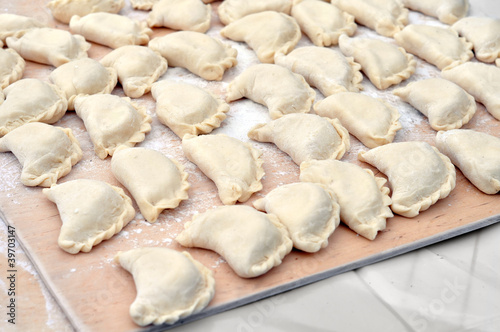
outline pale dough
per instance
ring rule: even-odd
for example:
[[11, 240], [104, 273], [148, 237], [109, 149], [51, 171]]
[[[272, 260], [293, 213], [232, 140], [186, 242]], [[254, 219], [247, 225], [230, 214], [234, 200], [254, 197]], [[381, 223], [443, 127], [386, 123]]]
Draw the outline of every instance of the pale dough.
[[288, 234], [286, 227], [280, 223], [277, 217], [271, 214], [266, 214], [244, 205], [224, 206], [215, 208], [200, 214], [195, 214], [192, 219], [184, 224], [184, 230], [176, 237], [176, 241], [186, 247], [198, 247], [215, 251], [224, 258], [237, 275], [243, 278], [253, 278], [264, 274], [272, 268], [281, 264], [284, 257], [291, 251], [293, 244]]
[[437, 1], [433, 0], [402, 0], [404, 6], [412, 10], [418, 11], [430, 16], [436, 17], [442, 22], [450, 25], [454, 23], [459, 19], [467, 15], [469, 7], [469, 0], [441, 0]]
[[60, 248], [69, 253], [76, 254], [80, 252], [89, 252], [95, 246], [119, 232], [134, 218], [135, 214], [131, 199], [124, 193], [123, 189], [110, 185], [103, 181], [84, 179], [78, 179], [45, 188], [42, 192], [48, 199], [56, 204], [62, 221], [62, 225], [58, 239], [58, 244]]
[[84, 16], [91, 13], [100, 12], [105, 12], [117, 14], [120, 10], [124, 8], [125, 4], [125, 0], [52, 0], [46, 5], [51, 11], [52, 15], [58, 20], [64, 23], [68, 24], [73, 15]]
[[207, 31], [210, 27], [212, 13], [210, 5], [206, 5], [199, 0], [160, 0], [154, 4], [147, 20], [149, 27], [164, 27], [176, 30], [180, 30], [195, 31], [203, 33]]
[[0, 139], [0, 152], [12, 151], [22, 165], [21, 179], [21, 183], [27, 186], [36, 186], [49, 187], [57, 182], [58, 179], [68, 174], [73, 166], [82, 158], [82, 152], [79, 143], [73, 134], [71, 129], [52, 126], [44, 123], [35, 122], [25, 124], [20, 127], [15, 129]]
[[340, 219], [357, 233], [370, 240], [374, 240], [379, 232], [386, 228], [386, 219], [394, 216], [389, 207], [391, 200], [389, 197], [389, 189], [384, 186], [386, 180], [375, 176], [370, 170], [362, 168], [356, 164], [334, 160], [312, 160], [301, 164], [300, 169], [300, 180], [304, 182], [311, 182], [323, 185], [334, 193], [340, 208]]
[[340, 123], [337, 119], [329, 119], [313, 114], [305, 114], [298, 113], [285, 115], [279, 119], [273, 120], [268, 123], [258, 124], [251, 129], [248, 133], [249, 138], [262, 142], [272, 142], [281, 150], [288, 154], [297, 165], [308, 160], [341, 159], [350, 148], [349, 133]]
[[292, 7], [292, 0], [254, 0], [250, 1], [244, 0], [225, 0], [218, 6], [218, 15], [221, 22], [225, 25], [227, 25], [245, 16], [256, 13], [267, 11], [271, 11], [282, 12], [289, 15]]
[[18, 53], [11, 49], [6, 49], [0, 48], [0, 89], [4, 89], [10, 84], [22, 78], [24, 72], [25, 66], [25, 61]]
[[491, 63], [500, 57], [500, 18], [480, 17], [467, 17], [462, 19], [461, 19], [451, 26], [452, 28], [473, 44], [474, 52], [477, 59], [483, 62]]
[[215, 282], [212, 271], [197, 261], [187, 252], [179, 252], [172, 249], [156, 247], [134, 249], [123, 252], [118, 252], [114, 259], [118, 263], [133, 276], [137, 292], [136, 298], [130, 307], [129, 312], [134, 322], [140, 326], [167, 324], [173, 324], [180, 319], [185, 318], [200, 311], [208, 305], [215, 293]]
[[0, 41], [5, 42], [7, 37], [14, 37], [19, 38], [23, 35], [28, 31], [34, 28], [40, 28], [45, 26], [43, 23], [31, 17], [20, 15], [8, 13], [0, 14]]
[[167, 59], [169, 66], [185, 68], [194, 74], [208, 80], [221, 81], [226, 69], [236, 66], [237, 62], [237, 50], [219, 40], [202, 33], [190, 31], [177, 31], [161, 37], [157, 37], [151, 40], [148, 46], [152, 49], [158, 52]]
[[226, 117], [226, 113], [229, 111], [229, 105], [222, 100], [206, 90], [190, 84], [177, 81], [163, 80], [154, 84], [152, 90], [152, 95], [156, 102], [156, 113], [160, 122], [169, 127], [175, 134], [181, 138], [187, 134], [195, 135], [206, 134], [219, 127]]
[[130, 0], [130, 2], [132, 6], [132, 8], [145, 11], [150, 10], [152, 9], [155, 3], [159, 2], [159, 0]]
[[248, 200], [252, 194], [262, 189], [262, 185], [261, 180], [264, 175], [264, 171], [262, 166], [263, 161], [260, 157], [262, 152], [252, 147], [250, 144], [242, 142], [237, 139], [221, 134], [217, 135], [203, 135], [199, 136], [185, 135], [182, 141], [182, 146], [184, 153], [189, 160], [198, 166], [201, 171], [215, 183], [218, 189], [219, 196], [223, 204], [229, 205], [238, 202], [244, 202]]

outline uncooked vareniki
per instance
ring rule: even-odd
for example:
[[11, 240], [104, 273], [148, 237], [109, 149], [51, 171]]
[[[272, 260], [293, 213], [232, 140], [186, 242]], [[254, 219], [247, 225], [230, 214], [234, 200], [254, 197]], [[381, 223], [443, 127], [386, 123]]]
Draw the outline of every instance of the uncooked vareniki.
[[91, 13], [98, 12], [118, 13], [125, 5], [125, 0], [53, 0], [46, 4], [51, 11], [52, 15], [58, 20], [64, 23], [68, 24], [73, 15], [84, 16]]
[[226, 69], [233, 67], [237, 64], [237, 50], [219, 40], [202, 33], [190, 31], [177, 31], [161, 37], [157, 37], [151, 40], [148, 45], [150, 48], [158, 52], [167, 59], [169, 66], [185, 68], [194, 74], [199, 76], [207, 80], [212, 80], [221, 81]]
[[95, 246], [119, 232], [134, 218], [135, 214], [131, 199], [124, 193], [123, 189], [108, 184], [102, 181], [86, 179], [77, 179], [43, 189], [43, 193], [48, 199], [56, 204], [62, 221], [62, 225], [58, 239], [58, 244], [60, 248], [69, 253], [76, 254], [80, 252], [89, 252]]
[[457, 129], [468, 123], [474, 115], [476, 111], [476, 103], [473, 96], [470, 95], [459, 86], [449, 81], [439, 78], [431, 78], [413, 82], [402, 88], [395, 89], [393, 93], [404, 101], [409, 103], [423, 114], [428, 117], [431, 126], [435, 131], [444, 130]]
[[264, 274], [272, 268], [281, 264], [283, 259], [291, 250], [293, 245], [285, 226], [281, 224], [276, 216], [260, 212], [248, 206], [242, 205], [235, 206], [224, 206], [209, 210], [203, 213], [194, 215], [192, 220], [185, 223], [183, 231], [176, 237], [176, 241], [186, 247], [198, 247], [215, 251], [225, 259], [236, 274], [243, 278], [253, 278]]
[[156, 113], [160, 122], [169, 127], [175, 134], [181, 138], [187, 134], [195, 135], [206, 134], [219, 127], [226, 117], [226, 112], [229, 112], [229, 105], [206, 90], [190, 84], [176, 81], [163, 80], [154, 84], [152, 90], [152, 95], [156, 102]]
[[301, 31], [299, 26], [295, 19], [286, 14], [273, 11], [266, 11], [245, 16], [229, 24], [219, 32], [224, 37], [235, 41], [247, 43], [256, 53], [259, 60], [263, 63], [274, 63], [274, 54], [279, 53], [288, 54], [297, 44], [301, 37]]
[[374, 166], [388, 177], [390, 186], [392, 190], [392, 203], [391, 208], [393, 212], [409, 218], [417, 216], [420, 211], [426, 210], [440, 199], [447, 197], [454, 188], [456, 181], [456, 174], [455, 169], [449, 158], [441, 153], [434, 147], [425, 142], [412, 141], [387, 144], [367, 151], [361, 151], [358, 155], [358, 159]]
[[227, 86], [226, 93], [226, 101], [230, 102], [245, 97], [265, 106], [268, 108], [271, 119], [276, 119], [286, 114], [293, 113], [309, 113], [315, 97], [315, 91], [308, 85], [303, 76], [294, 73], [287, 68], [278, 65], [270, 64], [257, 64], [246, 69]]
[[104, 159], [109, 155], [113, 155], [114, 151], [120, 146], [131, 147], [145, 139], [145, 134], [151, 130], [151, 124], [152, 120], [146, 112], [145, 108], [131, 101], [130, 98], [107, 94], [97, 94], [92, 96], [79, 97], [75, 99], [75, 110], [77, 114], [83, 121], [93, 143], [95, 152], [99, 158]]
[[44, 123], [35, 122], [29, 123], [15, 129], [0, 139], [0, 152], [12, 151], [22, 165], [21, 179], [21, 183], [27, 186], [36, 186], [49, 187], [57, 182], [57, 180], [70, 172], [72, 167], [82, 158], [82, 151], [76, 138], [74, 137], [71, 129], [52, 126]]
[[184, 0], [180, 1], [176, 0], [161, 0], [154, 4], [147, 20], [149, 27], [164, 27], [176, 30], [180, 30], [195, 31], [203, 33], [207, 31], [210, 27], [212, 11], [210, 5], [206, 5], [199, 0]]
[[25, 61], [18, 53], [11, 49], [6, 49], [0, 48], [0, 89], [4, 89], [10, 84], [22, 78], [24, 72], [25, 66]]
[[402, 127], [399, 121], [399, 111], [383, 101], [363, 94], [351, 92], [341, 92], [332, 95], [318, 102], [314, 106], [315, 113], [321, 116], [333, 119], [338, 119], [343, 126], [366, 146], [371, 148], [392, 142], [396, 134]]
[[339, 224], [340, 220], [339, 215], [340, 209], [334, 194], [320, 185], [313, 183], [307, 183], [304, 182], [287, 184], [276, 188], [267, 194], [264, 198], [256, 200], [253, 204], [255, 208], [277, 216], [280, 222], [286, 226], [295, 248], [307, 252], [316, 252], [328, 245], [328, 238], [334, 231]]
[[37, 20], [31, 17], [27, 16], [20, 15], [8, 13], [0, 14], [0, 42], [5, 42], [7, 37], [14, 37], [19, 38], [23, 35], [29, 30], [35, 28], [39, 28], [44, 27], [44, 24]]
[[215, 293], [215, 282], [212, 271], [197, 261], [187, 252], [179, 252], [168, 248], [152, 247], [150, 248], [139, 248], [117, 253], [114, 259], [126, 270], [132, 274], [137, 291], [137, 295], [129, 310], [130, 315], [135, 323], [139, 326], [167, 324], [173, 324], [180, 319], [187, 317], [200, 311], [208, 305]]
[[218, 10], [218, 15], [222, 23], [225, 25], [229, 24], [247, 15], [265, 11], [271, 11], [282, 12], [289, 15], [292, 7], [292, 0], [254, 0], [250, 1], [244, 0], [226, 0], [219, 5]]
[[490, 63], [495, 61], [498, 58], [500, 58], [500, 18], [482, 17], [467, 17], [458, 21], [452, 25], [452, 28], [473, 44], [474, 52], [477, 59], [481, 61]]
[[303, 76], [308, 84], [317, 88], [324, 96], [328, 96], [338, 92], [347, 91], [358, 92], [363, 89], [361, 84], [363, 77], [360, 71], [361, 67], [358, 63], [354, 62], [352, 58], [343, 56], [339, 51], [331, 48], [327, 48], [312, 46], [306, 46], [295, 49], [287, 55], [280, 53], [275, 55], [275, 63]]
[[129, 148], [127, 149], [118, 149], [113, 155], [111, 162], [111, 171], [121, 184], [125, 186], [137, 203], [142, 214], [146, 220], [152, 223], [156, 221], [160, 213], [165, 209], [172, 209], [177, 207], [181, 201], [188, 198], [188, 190], [190, 186], [187, 180], [188, 174], [184, 171], [184, 167], [175, 160], [168, 158], [160, 152], [154, 150], [143, 148]]
[[442, 22], [450, 25], [454, 23], [459, 19], [467, 15], [469, 7], [469, 0], [442, 0], [438, 1], [430, 0], [402, 0], [404, 6], [412, 10], [421, 12], [427, 15], [438, 18]]
[[152, 84], [167, 71], [168, 65], [167, 60], [158, 53], [147, 47], [136, 45], [127, 45], [118, 48], [105, 55], [100, 61], [105, 67], [112, 67], [116, 70], [119, 81], [123, 88], [125, 95], [131, 98], [139, 98], [150, 91]]
[[300, 180], [304, 182], [311, 182], [323, 185], [334, 193], [340, 208], [340, 219], [357, 233], [370, 240], [374, 240], [379, 232], [386, 228], [386, 219], [394, 216], [389, 207], [391, 200], [389, 197], [389, 189], [384, 186], [386, 180], [379, 177], [375, 177], [372, 171], [362, 168], [356, 164], [334, 160], [312, 160], [301, 164], [300, 169]]
[[159, 0], [130, 0], [130, 2], [132, 6], [133, 9], [142, 10], [146, 11], [151, 10], [155, 3], [159, 2]]
[[337, 119], [329, 119], [313, 114], [288, 114], [278, 119], [262, 124], [258, 124], [251, 129], [248, 133], [249, 138], [262, 142], [272, 142], [281, 150], [288, 154], [297, 165], [307, 160], [341, 159], [350, 148], [349, 135], [348, 131], [343, 127]]
[[219, 196], [223, 204], [235, 204], [237, 201], [244, 202], [248, 200], [252, 194], [262, 189], [262, 185], [261, 180], [264, 175], [264, 171], [262, 167], [263, 161], [260, 157], [262, 152], [254, 148], [249, 143], [244, 143], [234, 138], [221, 134], [217, 135], [204, 135], [200, 136], [184, 135], [182, 142], [182, 147], [185, 154], [188, 159], [199, 167], [201, 171], [215, 183], [218, 189]]

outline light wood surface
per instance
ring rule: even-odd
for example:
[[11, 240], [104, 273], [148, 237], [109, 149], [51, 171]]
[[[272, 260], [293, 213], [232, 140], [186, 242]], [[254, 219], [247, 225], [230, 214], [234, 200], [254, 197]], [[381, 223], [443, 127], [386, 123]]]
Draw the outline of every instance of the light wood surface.
[[[153, 98], [148, 94], [138, 100], [153, 118], [153, 129], [139, 146], [154, 148], [183, 164], [190, 175], [189, 199], [174, 210], [165, 211], [155, 224], [146, 223], [140, 214], [119, 234], [95, 247], [91, 252], [71, 255], [58, 248], [57, 241], [61, 223], [56, 206], [44, 197], [40, 188], [28, 188], [19, 183], [21, 167], [11, 153], [0, 153], [0, 212], [7, 223], [15, 227], [19, 241], [34, 264], [39, 274], [75, 328], [81, 331], [129, 331], [138, 329], [129, 316], [128, 309], [136, 294], [132, 276], [112, 261], [117, 251], [146, 246], [163, 246], [179, 250], [185, 250], [173, 240], [193, 214], [221, 205], [215, 185], [184, 157], [178, 137], [157, 121]], [[366, 240], [342, 225], [331, 237], [329, 246], [316, 254], [308, 254], [295, 250], [285, 258], [282, 264], [265, 275], [254, 279], [243, 279], [236, 276], [220, 256], [207, 250], [188, 249], [192, 256], [213, 270], [216, 278], [216, 295], [208, 307], [201, 313], [186, 320], [195, 319], [227, 309], [386, 258], [496, 222], [495, 216], [500, 214], [500, 199], [498, 195], [485, 195], [472, 186], [457, 169], [457, 187], [450, 195], [413, 219], [409, 219], [397, 216], [388, 220], [387, 229], [380, 233], [375, 241]], [[81, 120], [73, 112], [69, 112], [55, 125], [72, 128], [84, 151], [83, 159], [77, 164], [69, 175], [61, 179], [59, 183], [80, 178], [98, 179], [119, 186], [110, 171], [110, 158], [101, 161], [94, 153], [92, 144]], [[299, 169], [290, 158], [271, 144], [252, 142], [254, 146], [262, 150], [266, 175], [263, 181], [264, 189], [252, 197], [248, 204], [279, 185], [298, 181]], [[227, 72], [222, 82], [204, 82], [183, 70], [170, 67], [165, 78], [183, 79], [194, 82], [223, 97], [225, 85], [248, 65], [244, 53], [239, 53], [240, 64]], [[66, 25], [54, 21], [45, 7], [46, 1], [19, 1], [14, 4], [2, 2], [2, 8], [10, 12], [41, 18], [50, 26], [67, 29]], [[434, 145], [435, 133], [424, 118], [413, 109], [415, 121], [405, 121], [406, 127], [396, 135], [396, 141], [422, 140]], [[498, 122], [489, 115], [482, 105], [478, 105], [478, 113], [466, 127], [499, 135]], [[245, 107], [250, 106], [249, 112], [265, 112], [264, 108], [249, 101], [232, 103], [228, 118], [219, 132], [232, 131], [231, 126], [238, 126], [239, 116]], [[24, 77], [35, 77], [47, 81], [53, 67], [28, 62]], [[351, 137], [352, 148], [342, 160], [357, 163], [378, 172], [369, 166], [356, 160], [357, 151], [365, 148], [355, 138]], [[377, 91], [364, 79], [365, 93], [374, 94], [402, 107], [400, 102], [389, 92]], [[411, 80], [440, 75], [437, 70], [419, 60], [420, 69]], [[111, 50], [94, 44], [88, 54], [93, 58], [98, 59]], [[121, 13], [133, 17], [144, 17], [144, 13], [133, 11], [128, 8]], [[217, 2], [214, 6], [213, 29], [221, 28], [215, 13]], [[155, 37], [167, 33], [168, 29], [155, 29]], [[119, 84], [112, 94], [124, 95]], [[245, 50], [244, 44], [239, 50]]]

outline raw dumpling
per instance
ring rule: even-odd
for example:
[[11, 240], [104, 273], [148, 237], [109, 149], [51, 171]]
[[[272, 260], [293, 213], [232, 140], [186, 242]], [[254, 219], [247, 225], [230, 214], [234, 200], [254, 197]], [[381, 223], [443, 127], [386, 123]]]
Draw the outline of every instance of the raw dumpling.
[[0, 152], [12, 151], [12, 152], [23, 166], [21, 177], [21, 183], [27, 186], [38, 186], [49, 187], [57, 182], [57, 180], [70, 172], [72, 167], [82, 158], [82, 151], [76, 138], [74, 137], [71, 129], [52, 126], [44, 123], [34, 122], [36, 123], [28, 123], [20, 127], [15, 129], [0, 139]]
[[130, 2], [132, 6], [133, 9], [144, 10], [144, 11], [151, 10], [153, 7], [155, 3], [159, 2], [159, 0], [130, 0]]
[[392, 190], [392, 203], [391, 207], [393, 212], [409, 218], [417, 216], [420, 211], [426, 210], [440, 199], [446, 198], [454, 188], [456, 181], [456, 174], [455, 169], [449, 158], [442, 154], [434, 147], [424, 142], [411, 141], [387, 144], [368, 151], [361, 151], [358, 155], [358, 159], [374, 166], [388, 177], [390, 186]]
[[215, 293], [215, 282], [212, 271], [197, 261], [187, 252], [180, 252], [166, 248], [140, 248], [118, 253], [115, 257], [115, 261], [132, 274], [137, 291], [137, 295], [129, 310], [130, 315], [135, 323], [142, 327], [151, 324], [159, 325], [164, 324], [173, 324], [180, 319], [187, 317], [200, 311], [208, 305]]
[[81, 252], [88, 252], [95, 246], [119, 232], [134, 218], [135, 214], [131, 199], [126, 195], [122, 189], [97, 180], [79, 179], [70, 181], [44, 189], [43, 193], [48, 199], [56, 204], [62, 221], [62, 225], [58, 240], [59, 247], [68, 253], [75, 254]]
[[440, 151], [449, 157], [454, 165], [458, 167], [469, 181], [484, 193], [493, 195], [500, 191], [500, 138], [484, 133], [472, 130], [460, 129], [456, 129], [445, 132], [438, 132], [436, 138], [436, 145]]
[[8, 13], [0, 14], [0, 41], [5, 42], [7, 37], [12, 37], [19, 38], [31, 29], [44, 27], [44, 24], [35, 19], [31, 17], [20, 15]]
[[86, 42], [84, 36], [76, 35], [64, 30], [52, 28], [36, 28], [28, 31], [20, 38], [11, 37], [7, 38], [7, 45], [19, 53], [24, 59], [44, 64], [52, 65], [57, 67], [72, 60], [88, 57], [87, 52], [90, 48], [90, 43]]
[[182, 147], [185, 154], [188, 159], [199, 167], [201, 171], [215, 183], [218, 189], [219, 196], [223, 204], [229, 205], [237, 202], [246, 202], [252, 194], [262, 189], [262, 185], [261, 180], [264, 175], [264, 171], [262, 167], [263, 161], [260, 157], [262, 152], [254, 148], [249, 143], [244, 143], [234, 138], [220, 134], [218, 135], [204, 135], [200, 136], [184, 135], [182, 142]]
[[163, 80], [154, 84], [152, 90], [152, 95], [156, 102], [156, 113], [160, 122], [169, 127], [175, 134], [181, 138], [187, 134], [196, 135], [209, 133], [214, 129], [219, 127], [222, 122], [226, 118], [226, 114], [229, 110], [229, 105], [209, 92], [196, 86], [186, 83], [174, 81]]
[[392, 142], [398, 130], [402, 129], [399, 119], [400, 116], [397, 110], [383, 101], [363, 94], [350, 92], [341, 92], [330, 96], [318, 102], [314, 106], [315, 113], [321, 116], [333, 119], [338, 119], [343, 126], [366, 146], [371, 148]]
[[276, 215], [281, 223], [285, 225], [293, 242], [295, 248], [308, 252], [316, 252], [328, 245], [328, 238], [334, 231], [339, 224], [339, 206], [333, 193], [319, 185], [312, 183], [292, 183], [275, 188], [263, 198], [253, 202], [254, 207], [262, 211]]
[[161, 76], [166, 72], [168, 67], [167, 60], [158, 53], [147, 47], [135, 45], [127, 45], [116, 49], [107, 54], [100, 60], [101, 64], [107, 67], [113, 67], [116, 71], [120, 82], [126, 95], [131, 98], [139, 98], [150, 91], [152, 84]]
[[191, 221], [185, 223], [184, 229], [176, 238], [177, 242], [186, 247], [198, 247], [215, 251], [225, 259], [236, 274], [243, 278], [253, 278], [264, 274], [272, 268], [281, 264], [282, 260], [292, 249], [292, 241], [289, 237], [286, 227], [280, 223], [277, 217], [271, 214], [266, 214], [244, 205], [236, 206], [223, 206], [195, 215]]
[[218, 8], [218, 15], [221, 22], [225, 25], [227, 25], [245, 16], [256, 13], [267, 11], [271, 11], [282, 12], [289, 15], [292, 7], [292, 0], [254, 0], [250, 1], [244, 0], [226, 0], [221, 3]]
[[67, 101], [63, 92], [56, 86], [37, 79], [27, 78], [18, 81], [10, 85], [2, 91], [5, 96], [5, 101], [0, 104], [0, 137], [6, 134], [10, 131], [26, 123], [33, 122], [55, 123], [66, 113], [67, 107]]
[[184, 68], [197, 75], [207, 80], [212, 80], [221, 81], [226, 69], [233, 67], [237, 64], [237, 50], [219, 40], [202, 33], [190, 31], [179, 31], [155, 38], [150, 41], [148, 46], [152, 49], [158, 52], [167, 59], [169, 66], [180, 67]]
[[472, 44], [463, 38], [459, 37], [457, 32], [449, 28], [444, 28], [435, 26], [410, 24], [400, 32], [394, 35], [395, 41], [408, 52], [413, 54], [434, 65], [441, 70], [445, 70], [451, 68], [468, 61], [473, 57], [472, 48]]
[[497, 119], [500, 120], [500, 94], [498, 93], [500, 90], [500, 68], [482, 63], [468, 62], [449, 70], [445, 70], [441, 74], [442, 77], [453, 82], [461, 87], [475, 98], [476, 100], [484, 105], [489, 113]]
[[330, 46], [337, 45], [339, 36], [343, 34], [351, 36], [355, 33], [357, 26], [354, 22], [354, 16], [342, 11], [334, 5], [322, 1], [310, 0], [297, 0], [292, 8], [291, 14], [297, 21], [302, 30], [316, 46]]
[[468, 123], [475, 113], [477, 108], [474, 98], [457, 85], [449, 81], [439, 78], [432, 78], [413, 82], [402, 88], [395, 89], [393, 93], [404, 101], [409, 103], [423, 114], [428, 117], [431, 126], [435, 131], [444, 130], [457, 129]]
[[331, 3], [343, 10], [354, 16], [357, 22], [369, 28], [374, 30], [381, 35], [388, 37], [392, 37], [396, 33], [400, 31], [408, 22], [408, 11], [399, 0], [331, 0]]
[[79, 97], [75, 99], [75, 110], [77, 114], [83, 121], [93, 143], [95, 152], [99, 158], [104, 159], [109, 155], [113, 155], [114, 151], [120, 146], [132, 147], [137, 143], [142, 142], [145, 138], [145, 134], [151, 130], [151, 124], [152, 120], [147, 114], [145, 108], [131, 101], [130, 98], [107, 94], [97, 94], [84, 97]]
[[293, 113], [309, 113], [315, 97], [315, 91], [308, 85], [303, 76], [294, 73], [290, 70], [281, 66], [272, 64], [257, 64], [246, 69], [227, 86], [226, 97], [226, 101], [230, 102], [245, 97], [265, 106], [269, 109], [271, 119], [276, 119], [286, 114]]
[[453, 24], [452, 28], [473, 44], [474, 52], [477, 59], [483, 62], [493, 63], [498, 58], [500, 58], [500, 18], [480, 17], [466, 17]]
[[301, 37], [301, 31], [299, 26], [295, 19], [286, 14], [273, 11], [266, 11], [245, 16], [229, 24], [219, 32], [224, 37], [235, 41], [247, 43], [256, 53], [259, 60], [263, 63], [274, 63], [274, 54], [281, 53], [287, 54], [296, 46]]
[[147, 27], [147, 23], [143, 21], [134, 20], [126, 16], [103, 12], [89, 14], [82, 17], [76, 15], [72, 17], [69, 24], [71, 32], [83, 35], [88, 40], [114, 49], [126, 45], [138, 45], [147, 44], [153, 31]]
[[340, 208], [340, 219], [357, 233], [370, 240], [374, 240], [377, 235], [378, 231], [384, 230], [386, 226], [386, 219], [394, 216], [389, 207], [391, 200], [389, 197], [389, 189], [384, 186], [386, 180], [375, 176], [370, 170], [362, 168], [355, 164], [333, 160], [313, 160], [302, 163], [300, 167], [300, 180], [304, 182], [311, 182], [320, 184], [331, 190], [336, 197]]
[[438, 18], [442, 22], [450, 25], [454, 23], [459, 19], [466, 16], [469, 8], [469, 4], [468, 0], [442, 0], [438, 1], [432, 0], [402, 0], [404, 6], [412, 10], [421, 12], [427, 15]]
[[124, 8], [125, 4], [125, 0], [53, 0], [46, 4], [51, 11], [54, 18], [64, 23], [68, 24], [73, 15], [84, 16], [91, 13], [100, 12], [105, 12], [117, 14], [120, 10]]
[[22, 78], [24, 72], [25, 66], [25, 62], [23, 58], [12, 49], [6, 49], [0, 48], [0, 88], [3, 89], [7, 87], [10, 84]]
[[339, 39], [339, 46], [342, 52], [346, 56], [353, 57], [355, 61], [361, 65], [361, 69], [375, 86], [379, 89], [383, 90], [389, 87], [409, 78], [416, 71], [416, 62], [413, 55], [409, 54], [402, 48], [378, 39], [360, 38], [350, 38], [342, 35]]
[[281, 150], [288, 154], [293, 160], [298, 165], [307, 160], [341, 159], [345, 153], [350, 148], [349, 133], [340, 123], [337, 119], [329, 119], [313, 114], [289, 114], [265, 124], [259, 124], [253, 127], [248, 133], [249, 138], [262, 142], [272, 142]]
[[168, 158], [158, 151], [144, 148], [130, 148], [128, 149], [119, 149], [114, 153], [111, 163], [111, 170], [113, 174], [121, 184], [125, 186], [137, 203], [142, 214], [146, 220], [152, 223], [156, 221], [160, 213], [165, 209], [172, 209], [177, 207], [181, 201], [188, 198], [188, 190], [190, 186], [187, 180], [188, 174], [184, 171], [184, 167], [175, 160]]
[[154, 4], [147, 20], [149, 27], [165, 27], [177, 30], [197, 31], [203, 33], [207, 31], [210, 27], [212, 11], [211, 10], [211, 6], [203, 4], [200, 0], [160, 0]]
[[306, 46], [295, 49], [287, 55], [280, 53], [275, 55], [275, 63], [288, 69], [304, 77], [308, 84], [317, 88], [324, 96], [328, 96], [338, 92], [347, 91], [358, 92], [363, 89], [361, 83], [363, 77], [360, 71], [361, 66], [353, 61], [350, 57], [346, 58], [337, 50], [331, 48], [327, 48], [312, 46]]
[[68, 110], [74, 110], [74, 101], [76, 97], [81, 96], [97, 94], [106, 94], [111, 93], [117, 83], [117, 74], [115, 68], [106, 68], [99, 62], [91, 58], [83, 58], [85, 59], [74, 60], [62, 65], [51, 72], [49, 77], [51, 81], [61, 89], [65, 94], [68, 104]]

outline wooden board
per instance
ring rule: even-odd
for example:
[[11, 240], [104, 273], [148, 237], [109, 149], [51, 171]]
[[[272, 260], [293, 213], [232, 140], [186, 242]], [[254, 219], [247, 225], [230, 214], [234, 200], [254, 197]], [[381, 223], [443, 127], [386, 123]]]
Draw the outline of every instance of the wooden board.
[[[165, 211], [154, 225], [147, 223], [140, 214], [115, 237], [98, 245], [89, 253], [71, 255], [58, 248], [57, 239], [61, 224], [57, 208], [42, 195], [41, 188], [29, 188], [19, 184], [21, 166], [11, 153], [0, 153], [0, 214], [8, 224], [15, 226], [19, 241], [35, 265], [41, 276], [65, 312], [74, 327], [81, 331], [129, 331], [138, 329], [129, 316], [128, 309], [136, 294], [132, 276], [112, 261], [117, 251], [146, 246], [162, 246], [184, 251], [174, 240], [186, 221], [196, 213], [221, 205], [215, 185], [184, 157], [179, 140], [170, 130], [159, 123], [155, 115], [155, 103], [149, 94], [136, 101], [146, 107], [153, 119], [152, 130], [140, 146], [153, 148], [178, 161], [186, 167], [191, 185], [189, 199], [174, 210]], [[284, 260], [282, 264], [263, 276], [252, 279], [243, 279], [236, 276], [220, 256], [210, 251], [198, 249], [187, 249], [193, 256], [215, 272], [216, 284], [216, 295], [208, 307], [202, 312], [187, 319], [180, 324], [225, 310], [418, 248], [497, 222], [500, 211], [500, 196], [480, 193], [457, 169], [457, 186], [450, 195], [413, 219], [397, 216], [388, 220], [387, 228], [372, 243], [341, 225], [331, 237], [329, 246], [314, 255], [294, 250]], [[92, 144], [81, 120], [72, 112], [68, 112], [56, 125], [72, 128], [84, 151], [83, 159], [59, 183], [80, 178], [98, 179], [119, 186], [110, 171], [110, 159], [101, 160], [94, 154]], [[422, 140], [434, 145], [435, 133], [421, 114], [392, 95], [391, 90], [378, 91], [365, 79], [363, 83], [366, 94], [383, 98], [399, 109], [404, 128], [397, 134], [396, 141]], [[280, 185], [298, 181], [299, 169], [288, 156], [271, 144], [252, 142], [254, 146], [262, 150], [266, 175], [263, 181], [264, 189], [252, 197], [248, 204]], [[247, 100], [233, 102], [224, 125], [213, 133], [223, 133], [247, 141], [246, 133], [254, 124], [269, 121], [266, 108]], [[248, 66], [258, 62], [253, 52], [245, 44], [226, 41], [238, 49], [239, 65], [226, 73], [222, 82], [207, 82], [180, 68], [169, 68], [164, 78], [182, 80], [198, 85], [223, 97], [228, 83]], [[3, 3], [5, 11], [37, 17], [52, 27], [64, 29], [69, 27], [53, 20], [43, 1], [34, 6], [31, 0]], [[499, 122], [487, 113], [483, 106], [478, 104], [478, 112], [466, 127], [500, 136]], [[35, 77], [47, 81], [52, 67], [28, 62], [24, 77]], [[409, 81], [440, 75], [435, 67], [418, 60], [418, 70]], [[375, 169], [356, 160], [357, 152], [365, 148], [352, 136], [351, 149], [343, 159], [373, 170], [381, 176]], [[221, 25], [216, 16], [217, 3], [215, 3], [212, 27], [208, 34], [218, 39]], [[110, 50], [94, 44], [88, 55], [98, 60]], [[121, 14], [136, 18], [144, 19], [148, 13], [131, 10], [128, 6]], [[372, 31], [359, 27], [357, 35], [381, 38]], [[436, 21], [413, 13], [411, 19], [419, 21]], [[155, 29], [155, 37], [167, 33], [168, 29]], [[311, 44], [304, 36], [297, 47]], [[118, 86], [112, 93], [123, 96], [122, 88]], [[322, 98], [318, 91], [317, 101]]]

